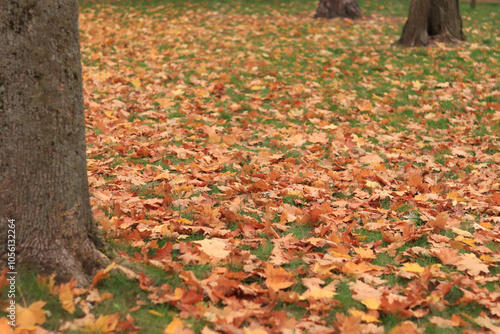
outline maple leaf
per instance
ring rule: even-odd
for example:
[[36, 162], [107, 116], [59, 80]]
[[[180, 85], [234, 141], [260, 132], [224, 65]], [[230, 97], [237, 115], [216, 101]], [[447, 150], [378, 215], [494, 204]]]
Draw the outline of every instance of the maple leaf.
[[289, 273], [284, 269], [280, 267], [276, 268], [271, 264], [267, 264], [265, 269], [266, 281], [266, 286], [275, 291], [281, 290], [290, 287], [296, 283], [296, 279], [295, 279], [293, 274]]
[[69, 287], [69, 283], [68, 283], [61, 285], [59, 291], [59, 300], [61, 303], [63, 308], [71, 314], [73, 314], [76, 310], [73, 297], [73, 293], [70, 286]]
[[4, 317], [0, 318], [0, 333], [7, 334], [13, 334], [14, 332], [13, 328], [12, 327], [9, 323], [9, 319], [8, 319]]
[[133, 78], [131, 82], [133, 86], [137, 88], [141, 86], [141, 81], [137, 78]]
[[37, 325], [45, 323], [46, 319], [46, 310], [42, 309], [47, 303], [43, 301], [32, 302], [32, 304], [26, 308], [23, 307], [16, 303], [16, 324], [19, 328], [28, 329], [33, 329]]
[[90, 289], [96, 285], [99, 281], [108, 275], [111, 270], [115, 269], [117, 265], [115, 264], [117, 263], [113, 262], [104, 269], [102, 270], [97, 272], [92, 281], [91, 284], [88, 289]]
[[109, 315], [99, 316], [98, 320], [92, 321], [88, 321], [86, 325], [82, 330], [88, 333], [101, 333], [103, 334], [108, 333], [112, 333], [114, 332], [119, 320], [119, 316], [117, 314], [113, 315]]
[[358, 248], [354, 248], [354, 251], [358, 254], [361, 259], [369, 260], [371, 259], [375, 259], [376, 257], [372, 249], [366, 248], [356, 247]]
[[470, 275], [474, 277], [482, 273], [486, 274], [489, 273], [488, 265], [485, 264], [473, 254], [465, 254], [461, 256], [461, 259], [456, 262], [457, 269], [461, 271], [466, 271]]
[[401, 324], [394, 327], [389, 333], [390, 334], [421, 334], [421, 332], [414, 323], [409, 321], [406, 321]]
[[436, 219], [430, 220], [427, 222], [427, 226], [428, 225], [434, 229], [434, 231], [439, 231], [445, 228], [446, 225], [449, 219], [449, 217], [447, 213], [444, 212], [439, 214], [434, 218]]
[[368, 154], [364, 156], [359, 159], [361, 163], [366, 163], [374, 165], [378, 165], [380, 163], [384, 162], [384, 161], [378, 154], [374, 153], [372, 154]]
[[362, 318], [361, 316], [354, 315], [350, 315], [346, 316], [340, 313], [337, 313], [336, 318], [335, 327], [343, 334], [353, 334], [360, 333], [362, 332], [362, 328], [361, 324]]
[[211, 238], [193, 242], [200, 245], [201, 245], [200, 250], [202, 251], [210, 257], [211, 257], [213, 261], [218, 261], [227, 257], [232, 251], [226, 249], [229, 245], [226, 239], [215, 238]]
[[434, 324], [441, 328], [452, 328], [457, 326], [457, 324], [451, 320], [435, 316], [431, 316], [433, 317], [430, 317], [429, 321]]
[[312, 143], [325, 144], [326, 144], [330, 141], [329, 140], [326, 133], [324, 132], [315, 132], [309, 136], [308, 141]]
[[456, 249], [452, 249], [445, 247], [441, 247], [443, 248], [434, 248], [429, 251], [430, 253], [431, 254], [439, 258], [443, 264], [448, 265], [454, 265], [457, 261], [461, 259], [461, 258], [458, 254], [458, 250]]
[[420, 274], [424, 271], [424, 268], [422, 267], [417, 263], [405, 263], [401, 270], [411, 273]]
[[182, 320], [176, 317], [174, 317], [172, 321], [167, 326], [164, 331], [164, 334], [174, 334], [180, 332], [184, 327]]
[[319, 300], [324, 298], [329, 299], [333, 298], [336, 294], [335, 292], [336, 288], [336, 284], [333, 282], [323, 287], [319, 286], [324, 283], [322, 280], [315, 278], [304, 278], [302, 282], [308, 289], [300, 297], [301, 300], [314, 299]]
[[494, 333], [496, 334], [500, 333], [500, 326], [495, 325], [491, 319], [486, 316], [483, 315], [473, 319], [479, 325], [489, 329], [490, 330]]
[[381, 301], [380, 300], [372, 299], [366, 299], [361, 301], [361, 303], [365, 305], [368, 309], [375, 310], [379, 309], [380, 305], [381, 305]]
[[373, 315], [371, 315], [362, 311], [357, 310], [353, 309], [350, 309], [349, 312], [351, 314], [354, 316], [359, 317], [361, 317], [362, 321], [369, 323], [372, 322], [380, 322], [380, 321], [377, 316]]
[[[380, 303], [382, 295], [382, 292], [361, 281], [356, 281], [358, 282], [353, 282], [349, 283], [349, 287], [353, 294], [353, 298], [359, 301], [370, 300]], [[374, 302], [369, 302], [372, 303]]]

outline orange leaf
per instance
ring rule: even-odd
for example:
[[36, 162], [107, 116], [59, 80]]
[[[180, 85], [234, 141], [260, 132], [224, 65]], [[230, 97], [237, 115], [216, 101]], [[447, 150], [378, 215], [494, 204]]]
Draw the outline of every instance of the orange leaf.
[[0, 318], [0, 333], [5, 334], [13, 334], [14, 332], [12, 329], [13, 325], [12, 327], [9, 323], [9, 319], [8, 319], [4, 317], [2, 318]]
[[237, 143], [237, 140], [235, 136], [231, 135], [226, 135], [222, 137], [223, 142], [227, 145], [230, 146], [232, 146]]
[[266, 282], [266, 286], [275, 291], [288, 288], [296, 283], [296, 281], [293, 274], [289, 273], [284, 269], [280, 267], [275, 269], [271, 264], [268, 264], [265, 270], [265, 273], [267, 277]]
[[105, 269], [98, 272], [97, 272], [92, 281], [91, 285], [88, 289], [92, 288], [93, 287], [102, 279], [107, 276], [107, 275], [112, 269], [116, 268], [116, 263], [114, 262], [109, 265]]
[[175, 316], [173, 319], [165, 329], [164, 332], [166, 334], [173, 334], [183, 329], [184, 326], [182, 320], [176, 317]]
[[409, 321], [406, 321], [402, 323], [402, 324], [395, 327], [388, 333], [390, 334], [420, 334], [420, 332], [415, 324]]
[[443, 212], [442, 212], [435, 217], [435, 219], [428, 221], [427, 225], [428, 225], [431, 227], [437, 232], [443, 229], [446, 225], [448, 221], [449, 217], [447, 213]]
[[491, 198], [491, 200], [495, 205], [500, 206], [500, 196], [498, 192], [493, 192]]
[[99, 318], [94, 322], [88, 322], [84, 330], [85, 332], [96, 333], [102, 333], [102, 334], [114, 332], [118, 323], [119, 317], [116, 313], [115, 315], [111, 315], [99, 316]]

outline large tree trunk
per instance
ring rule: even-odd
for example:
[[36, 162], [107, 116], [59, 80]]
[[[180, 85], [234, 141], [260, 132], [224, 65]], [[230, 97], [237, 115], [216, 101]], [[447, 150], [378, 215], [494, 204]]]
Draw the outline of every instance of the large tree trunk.
[[465, 39], [462, 29], [462, 22], [458, 0], [412, 0], [410, 6], [408, 18], [400, 38], [396, 43], [405, 46], [425, 46], [434, 41], [453, 43], [459, 43]]
[[0, 0], [0, 216], [0, 252], [2, 256], [0, 268], [6, 265], [7, 224], [9, 219], [15, 220], [16, 248], [16, 262], [45, 273], [55, 272], [62, 281], [74, 276], [83, 284], [87, 283], [86, 275], [105, 264], [106, 258], [98, 249], [106, 249], [106, 244], [98, 232], [92, 217], [87, 178], [85, 133], [77, 0]]
[[354, 19], [362, 17], [361, 11], [358, 5], [356, 0], [320, 0], [314, 17], [315, 18], [321, 17], [322, 18], [327, 18], [344, 17]]

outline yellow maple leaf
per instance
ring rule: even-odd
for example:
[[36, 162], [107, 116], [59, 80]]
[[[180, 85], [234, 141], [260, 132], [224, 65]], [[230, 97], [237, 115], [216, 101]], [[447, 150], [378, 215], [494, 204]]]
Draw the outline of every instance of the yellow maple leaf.
[[412, 88], [415, 90], [420, 90], [422, 86], [422, 82], [421, 84], [418, 80], [416, 81], [412, 81]]
[[173, 318], [173, 319], [165, 329], [164, 332], [164, 334], [173, 334], [179, 330], [183, 329], [184, 326], [182, 320], [176, 317]]
[[141, 82], [138, 78], [134, 78], [131, 82], [133, 86], [137, 88], [141, 86]]
[[475, 242], [474, 239], [468, 238], [466, 238], [462, 236], [457, 236], [454, 240], [465, 243], [466, 244], [473, 247], [475, 246]]
[[321, 299], [325, 298], [330, 299], [337, 294], [335, 292], [330, 289], [327, 289], [319, 287], [311, 287], [310, 289], [305, 292], [300, 296], [300, 300], [313, 299]]
[[365, 312], [353, 309], [349, 311], [349, 313], [356, 317], [361, 317], [361, 318], [363, 321], [368, 323], [373, 322], [380, 322], [380, 320], [376, 317], [375, 316], [366, 314]]
[[480, 259], [483, 261], [493, 263], [495, 262], [495, 260], [492, 256], [484, 254], [480, 256]]
[[422, 267], [417, 263], [405, 263], [403, 267], [401, 269], [407, 272], [418, 274], [423, 272], [424, 271], [424, 267]]
[[372, 181], [368, 180], [366, 180], [366, 186], [370, 188], [376, 188], [380, 186], [381, 185], [377, 182]]
[[16, 320], [16, 324], [19, 328], [30, 329], [34, 328], [37, 325], [43, 324], [46, 320], [46, 310], [43, 309], [43, 306], [47, 303], [43, 301], [39, 301], [32, 303], [29, 307], [25, 308], [19, 305], [16, 305], [16, 313], [17, 315]]
[[360, 302], [363, 304], [369, 309], [376, 310], [380, 307], [381, 301], [373, 299], [367, 299]]
[[64, 284], [60, 286], [59, 299], [61, 303], [63, 308], [71, 314], [73, 314], [76, 310], [73, 298], [73, 294], [70, 287], [69, 288], [69, 284]]
[[363, 259], [372, 259], [376, 258], [376, 257], [372, 249], [368, 248], [356, 247], [358, 248], [354, 248], [354, 251]]
[[99, 316], [99, 318], [94, 322], [89, 322], [83, 330], [84, 332], [95, 333], [110, 333], [114, 332], [119, 319], [118, 315], [107, 315], [103, 316]]

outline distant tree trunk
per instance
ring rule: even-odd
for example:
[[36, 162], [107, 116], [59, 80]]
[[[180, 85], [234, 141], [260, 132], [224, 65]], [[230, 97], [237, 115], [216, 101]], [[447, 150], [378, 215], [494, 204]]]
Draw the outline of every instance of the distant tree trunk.
[[476, 8], [476, 0], [471, 0], [470, 5], [471, 8], [474, 9]]
[[423, 46], [427, 45], [432, 41], [436, 41], [454, 43], [459, 43], [465, 39], [462, 29], [462, 22], [458, 0], [412, 0], [410, 6], [408, 18], [400, 38], [396, 43], [405, 46]]
[[361, 11], [358, 5], [356, 0], [320, 0], [314, 18], [319, 18], [317, 17], [325, 18], [329, 18], [342, 17], [354, 19], [362, 17]]
[[90, 205], [87, 175], [82, 79], [78, 22], [78, 0], [0, 0], [0, 235], [0, 268], [7, 266], [8, 243], [8, 220], [15, 220], [15, 248], [17, 264], [25, 264], [44, 273], [56, 272], [58, 279], [65, 280], [74, 276], [83, 284], [88, 283], [87, 276], [106, 263], [106, 258], [99, 250], [108, 249], [94, 223]]

